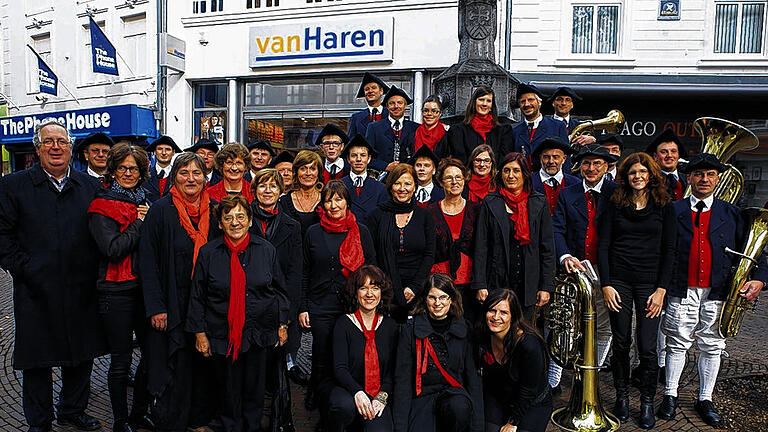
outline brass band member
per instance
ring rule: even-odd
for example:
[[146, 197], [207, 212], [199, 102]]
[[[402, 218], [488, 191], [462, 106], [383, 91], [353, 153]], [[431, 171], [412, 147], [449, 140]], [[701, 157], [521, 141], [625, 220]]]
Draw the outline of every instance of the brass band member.
[[[677, 263], [669, 293], [666, 316], [661, 325], [662, 332], [667, 336], [666, 369], [666, 386], [664, 398], [658, 412], [660, 418], [673, 419], [676, 412], [679, 382], [686, 360], [686, 353], [695, 340], [699, 348], [698, 367], [700, 386], [697, 403], [693, 406], [706, 424], [715, 427], [722, 427], [722, 421], [712, 401], [712, 394], [719, 368], [721, 354], [725, 346], [725, 339], [719, 335], [718, 324], [721, 306], [728, 293], [730, 269], [739, 258], [724, 251], [726, 247], [739, 251], [746, 231], [737, 207], [713, 197], [713, 191], [719, 180], [719, 174], [727, 168], [712, 154], [702, 153], [691, 158], [686, 168], [687, 180], [692, 189], [692, 197], [674, 203], [677, 228], [676, 246], [678, 253]], [[746, 282], [742, 290], [742, 295], [750, 300], [756, 298], [768, 277], [765, 254], [762, 254], [752, 280]]]
[[646, 153], [650, 154], [659, 165], [665, 178], [667, 188], [673, 200], [677, 200], [682, 199], [685, 190], [687, 186], [687, 179], [678, 172], [678, 163], [680, 158], [686, 156], [686, 152], [681, 142], [673, 130], [668, 128], [653, 139], [646, 149]]

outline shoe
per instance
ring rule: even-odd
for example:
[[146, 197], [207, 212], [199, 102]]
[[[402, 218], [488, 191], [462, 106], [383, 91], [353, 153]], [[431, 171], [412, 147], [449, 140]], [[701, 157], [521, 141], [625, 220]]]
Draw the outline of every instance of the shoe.
[[95, 418], [85, 413], [68, 416], [58, 416], [57, 423], [62, 426], [72, 426], [79, 430], [86, 431], [93, 431], [101, 428], [101, 423]]
[[563, 389], [562, 391], [562, 387], [559, 383], [557, 386], [551, 388], [551, 394], [552, 398], [556, 398], [562, 395]]
[[695, 410], [706, 424], [712, 427], [717, 428], [721, 428], [723, 424], [722, 418], [716, 409], [712, 401], [706, 400], [702, 401], [697, 401], [694, 405]]
[[126, 422], [121, 422], [123, 423], [115, 424], [113, 427], [113, 432], [134, 432], [134, 428], [133, 428]]
[[638, 424], [640, 428], [645, 429], [652, 429], [655, 425], [655, 420], [653, 398], [651, 397], [646, 399], [641, 397], [640, 414], [638, 420]]
[[663, 365], [662, 367], [659, 367], [658, 372], [659, 370], [658, 382], [660, 385], [665, 386], [666, 384], [666, 369]]
[[298, 366], [294, 366], [287, 371], [287, 375], [290, 380], [297, 384], [302, 386], [306, 386], [309, 382], [309, 376], [302, 371]]
[[29, 427], [28, 432], [51, 432], [52, 428], [51, 425], [47, 425], [49, 426], [33, 426]]
[[617, 394], [617, 398], [614, 406], [612, 412], [619, 420], [623, 422], [629, 420], [629, 402], [628, 393], [622, 394]]
[[131, 415], [128, 422], [134, 429], [146, 429], [152, 431], [154, 431], [156, 427], [154, 423], [148, 415], [136, 416]]
[[672, 420], [676, 417], [677, 400], [676, 396], [665, 395], [661, 404], [657, 412], [657, 416], [662, 419], [667, 420]]

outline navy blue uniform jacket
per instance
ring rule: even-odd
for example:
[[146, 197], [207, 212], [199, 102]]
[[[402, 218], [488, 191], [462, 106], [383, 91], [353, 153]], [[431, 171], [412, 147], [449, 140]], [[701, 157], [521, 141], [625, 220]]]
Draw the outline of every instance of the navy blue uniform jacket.
[[[578, 184], [567, 187], [561, 190], [558, 197], [558, 202], [553, 215], [553, 231], [557, 261], [565, 254], [569, 254], [580, 260], [584, 259], [585, 237], [588, 225], [588, 213], [583, 185], [580, 181]], [[596, 203], [596, 227], [599, 226], [600, 220], [608, 205], [612, 194], [616, 187], [616, 183], [604, 181], [599, 197]]]
[[[161, 193], [159, 189], [159, 179], [156, 171], [153, 167], [150, 170], [149, 176], [142, 186], [145, 190], [146, 194], [146, 199], [151, 203], [155, 202], [161, 198]], [[168, 194], [172, 185], [172, 182], [169, 178], [166, 182], [164, 190], [162, 193], [162, 197]]]
[[[531, 177], [533, 190], [545, 194], [544, 186], [541, 180], [540, 172], [536, 170]], [[577, 184], [581, 183], [581, 179], [575, 176], [563, 172], [563, 176], [564, 188]], [[562, 191], [565, 189], [561, 189], [561, 193]]]
[[384, 184], [372, 178], [369, 174], [365, 180], [358, 196], [352, 180], [350, 176], [346, 175], [342, 180], [349, 190], [352, 201], [352, 205], [351, 210], [360, 224], [367, 225], [366, 221], [370, 212], [377, 207], [377, 204], [385, 201], [389, 198]]
[[527, 155], [531, 155], [536, 148], [545, 138], [553, 136], [561, 138], [565, 142], [569, 142], [567, 133], [565, 123], [559, 120], [556, 120], [550, 117], [543, 117], [536, 129], [532, 140], [530, 140], [530, 134], [527, 126], [527, 122], [523, 121], [514, 126], [512, 132], [514, 140], [514, 151], [525, 153]]
[[[350, 116], [348, 135], [351, 140], [356, 134], [364, 135], [366, 134], [367, 126], [371, 123], [370, 118], [370, 110], [366, 107]], [[381, 118], [385, 120], [388, 116], [388, 112], [386, 108], [382, 106], [379, 107], [382, 108]]]
[[[376, 150], [378, 154], [377, 158], [371, 160], [369, 166], [374, 169], [383, 172], [387, 165], [393, 161], [394, 149], [394, 134], [388, 117], [384, 117], [379, 121], [368, 125], [366, 132], [365, 137], [369, 144]], [[400, 154], [399, 161], [404, 163], [408, 161], [414, 152], [415, 138], [415, 132], [419, 124], [409, 120], [401, 119], [403, 122], [400, 139], [401, 150]]]

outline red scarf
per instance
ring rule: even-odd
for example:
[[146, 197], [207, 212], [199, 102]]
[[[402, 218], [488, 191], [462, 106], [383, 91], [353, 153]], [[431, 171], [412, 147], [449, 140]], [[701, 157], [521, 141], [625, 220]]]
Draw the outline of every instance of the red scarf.
[[[137, 205], [127, 202], [100, 198], [96, 198], [91, 203], [87, 213], [94, 213], [103, 215], [117, 221], [120, 225], [120, 233], [124, 232], [127, 227], [137, 219]], [[132, 258], [130, 253], [118, 262], [109, 262], [106, 271], [105, 280], [112, 282], [121, 282], [137, 279], [137, 276], [132, 274]]]
[[422, 375], [427, 372], [428, 364], [428, 358], [431, 358], [435, 366], [451, 386], [457, 388], [462, 388], [462, 385], [445, 370], [441, 364], [428, 337], [422, 339], [416, 338], [416, 352], [417, 356], [416, 363], [416, 377], [415, 381], [416, 391], [416, 395], [420, 395], [422, 391]]
[[[170, 190], [174, 206], [177, 210], [180, 223], [187, 233], [194, 244], [193, 264], [192, 268], [194, 269], [200, 248], [207, 242], [209, 230], [209, 214], [210, 210], [209, 193], [204, 189], [200, 195], [200, 202], [199, 206], [195, 206], [184, 199], [174, 184]], [[198, 224], [197, 231], [192, 224], [192, 219], [196, 220]]]
[[375, 338], [375, 332], [379, 317], [376, 313], [370, 329], [366, 329], [359, 308], [354, 314], [362, 330], [366, 341], [364, 351], [365, 385], [365, 392], [372, 397], [376, 396], [380, 389], [380, 368]]
[[[231, 193], [225, 189], [224, 179], [214, 185], [207, 188], [210, 198], [217, 202], [219, 202], [225, 197]], [[246, 179], [241, 179], [241, 190], [236, 193], [241, 195], [247, 199], [249, 203], [252, 203], [254, 198], [251, 190], [250, 183], [245, 180]]]
[[427, 129], [426, 125], [422, 124], [416, 129], [414, 150], [417, 151], [422, 145], [426, 145], [431, 151], [434, 151], [438, 142], [443, 138], [446, 132], [443, 122], [438, 121], [436, 125], [431, 129]]
[[527, 203], [529, 192], [523, 191], [515, 197], [510, 190], [506, 188], [500, 188], [499, 191], [507, 206], [512, 210], [512, 214], [508, 217], [514, 222], [515, 228], [515, 239], [519, 240], [521, 245], [525, 245], [530, 243], [530, 238], [528, 218]]
[[335, 233], [347, 232], [347, 235], [340, 245], [339, 252], [339, 256], [340, 262], [343, 267], [342, 274], [346, 277], [364, 264], [364, 257], [359, 228], [354, 214], [347, 209], [345, 217], [339, 220], [333, 220], [328, 217], [322, 206], [317, 206], [317, 212], [320, 217], [320, 223], [322, 227], [326, 232]]
[[491, 175], [489, 174], [485, 176], [480, 176], [473, 174], [468, 183], [469, 193], [469, 197], [470, 201], [477, 202], [481, 201], [490, 192], [494, 191], [496, 189], [491, 187]]
[[472, 119], [471, 124], [472, 128], [482, 137], [484, 142], [486, 141], [486, 135], [493, 127], [493, 118], [490, 113], [485, 115], [475, 114]]
[[236, 245], [225, 235], [224, 240], [231, 254], [230, 263], [230, 291], [228, 313], [228, 325], [229, 329], [228, 336], [229, 344], [227, 356], [231, 356], [233, 362], [237, 359], [239, 351], [241, 347], [242, 335], [245, 319], [245, 296], [246, 276], [237, 254], [245, 250], [249, 243], [250, 238], [250, 234], [246, 233], [245, 237], [241, 239], [240, 243]]

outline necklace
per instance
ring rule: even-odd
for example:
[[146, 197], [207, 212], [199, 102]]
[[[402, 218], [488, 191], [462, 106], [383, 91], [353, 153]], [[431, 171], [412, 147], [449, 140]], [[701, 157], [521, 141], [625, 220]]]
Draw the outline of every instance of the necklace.
[[294, 192], [294, 201], [299, 211], [304, 213], [308, 213], [314, 210], [317, 205], [319, 201], [318, 193], [313, 189], [309, 194], [308, 198], [301, 195], [307, 195], [298, 191]]

